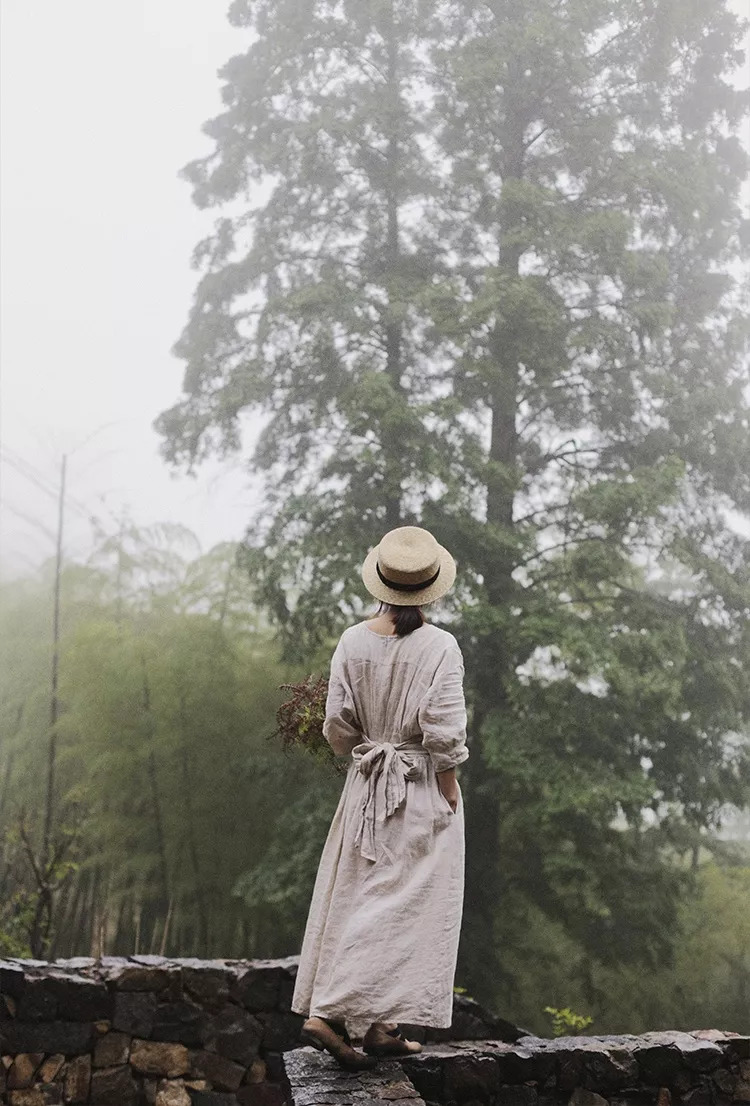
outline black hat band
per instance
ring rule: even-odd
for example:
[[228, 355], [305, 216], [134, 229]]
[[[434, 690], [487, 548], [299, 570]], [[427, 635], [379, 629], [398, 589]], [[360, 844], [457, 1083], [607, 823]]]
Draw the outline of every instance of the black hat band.
[[382, 574], [378, 563], [376, 561], [376, 568], [377, 574], [382, 583], [388, 587], [395, 590], [405, 592], [414, 592], [423, 590], [433, 585], [438, 579], [440, 572], [440, 565], [432, 577], [420, 583], [409, 584], [397, 582], [390, 580]]

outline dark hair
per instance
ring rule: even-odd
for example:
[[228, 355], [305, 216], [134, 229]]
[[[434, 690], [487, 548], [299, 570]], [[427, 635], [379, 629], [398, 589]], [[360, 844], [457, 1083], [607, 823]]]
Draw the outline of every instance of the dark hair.
[[412, 632], [424, 624], [424, 618], [420, 606], [404, 606], [389, 604], [381, 601], [378, 614], [393, 614], [396, 635], [402, 637]]

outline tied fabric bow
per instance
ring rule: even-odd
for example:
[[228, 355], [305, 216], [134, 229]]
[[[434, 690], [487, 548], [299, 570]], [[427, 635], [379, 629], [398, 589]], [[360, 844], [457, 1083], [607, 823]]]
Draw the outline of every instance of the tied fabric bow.
[[372, 861], [377, 860], [376, 845], [376, 824], [391, 816], [404, 803], [406, 796], [406, 781], [416, 779], [420, 774], [419, 761], [413, 757], [429, 755], [422, 745], [412, 741], [395, 744], [387, 742], [379, 743], [367, 738], [352, 750], [352, 756], [357, 768], [366, 778], [367, 784], [354, 845], [359, 848], [363, 856]]

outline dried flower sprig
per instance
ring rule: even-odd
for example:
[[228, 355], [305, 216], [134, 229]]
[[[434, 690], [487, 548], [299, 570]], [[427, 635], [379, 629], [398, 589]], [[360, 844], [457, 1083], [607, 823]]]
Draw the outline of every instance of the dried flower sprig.
[[280, 738], [285, 751], [297, 746], [342, 773], [347, 766], [337, 759], [330, 745], [323, 734], [328, 681], [325, 677], [315, 678], [311, 675], [299, 682], [280, 685], [281, 689], [290, 692], [289, 696], [279, 707], [276, 714], [277, 729], [271, 737]]

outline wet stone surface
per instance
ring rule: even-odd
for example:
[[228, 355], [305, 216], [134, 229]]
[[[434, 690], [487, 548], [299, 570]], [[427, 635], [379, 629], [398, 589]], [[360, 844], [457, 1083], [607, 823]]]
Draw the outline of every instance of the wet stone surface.
[[750, 1037], [712, 1030], [692, 1032], [657, 1032], [638, 1035], [563, 1037], [551, 1040], [526, 1035], [513, 1044], [501, 1041], [475, 1041], [426, 1044], [420, 1054], [400, 1060], [403, 1070], [428, 1103], [506, 1106], [542, 1106], [558, 1102], [577, 1106], [621, 1106], [640, 1103], [656, 1106], [715, 1106], [750, 1102], [747, 1080], [750, 1073]]
[[567, 1037], [550, 1040], [527, 1035], [514, 1043], [497, 1040], [427, 1043], [420, 1054], [380, 1063], [375, 1070], [362, 1073], [343, 1073], [331, 1058], [308, 1047], [284, 1054], [289, 1097], [293, 1106], [351, 1106], [401, 1100], [433, 1106], [661, 1106], [717, 1106], [750, 1102], [750, 1037], [710, 1030], [691, 1033], [668, 1032], [600, 1037]]
[[422, 1099], [398, 1062], [382, 1060], [374, 1070], [350, 1073], [342, 1070], [333, 1058], [310, 1047], [305, 1047], [285, 1053], [284, 1063], [290, 1099], [294, 1106], [345, 1106], [350, 1103], [359, 1106], [385, 1106], [390, 1102], [406, 1101], [409, 1106], [425, 1106]]

